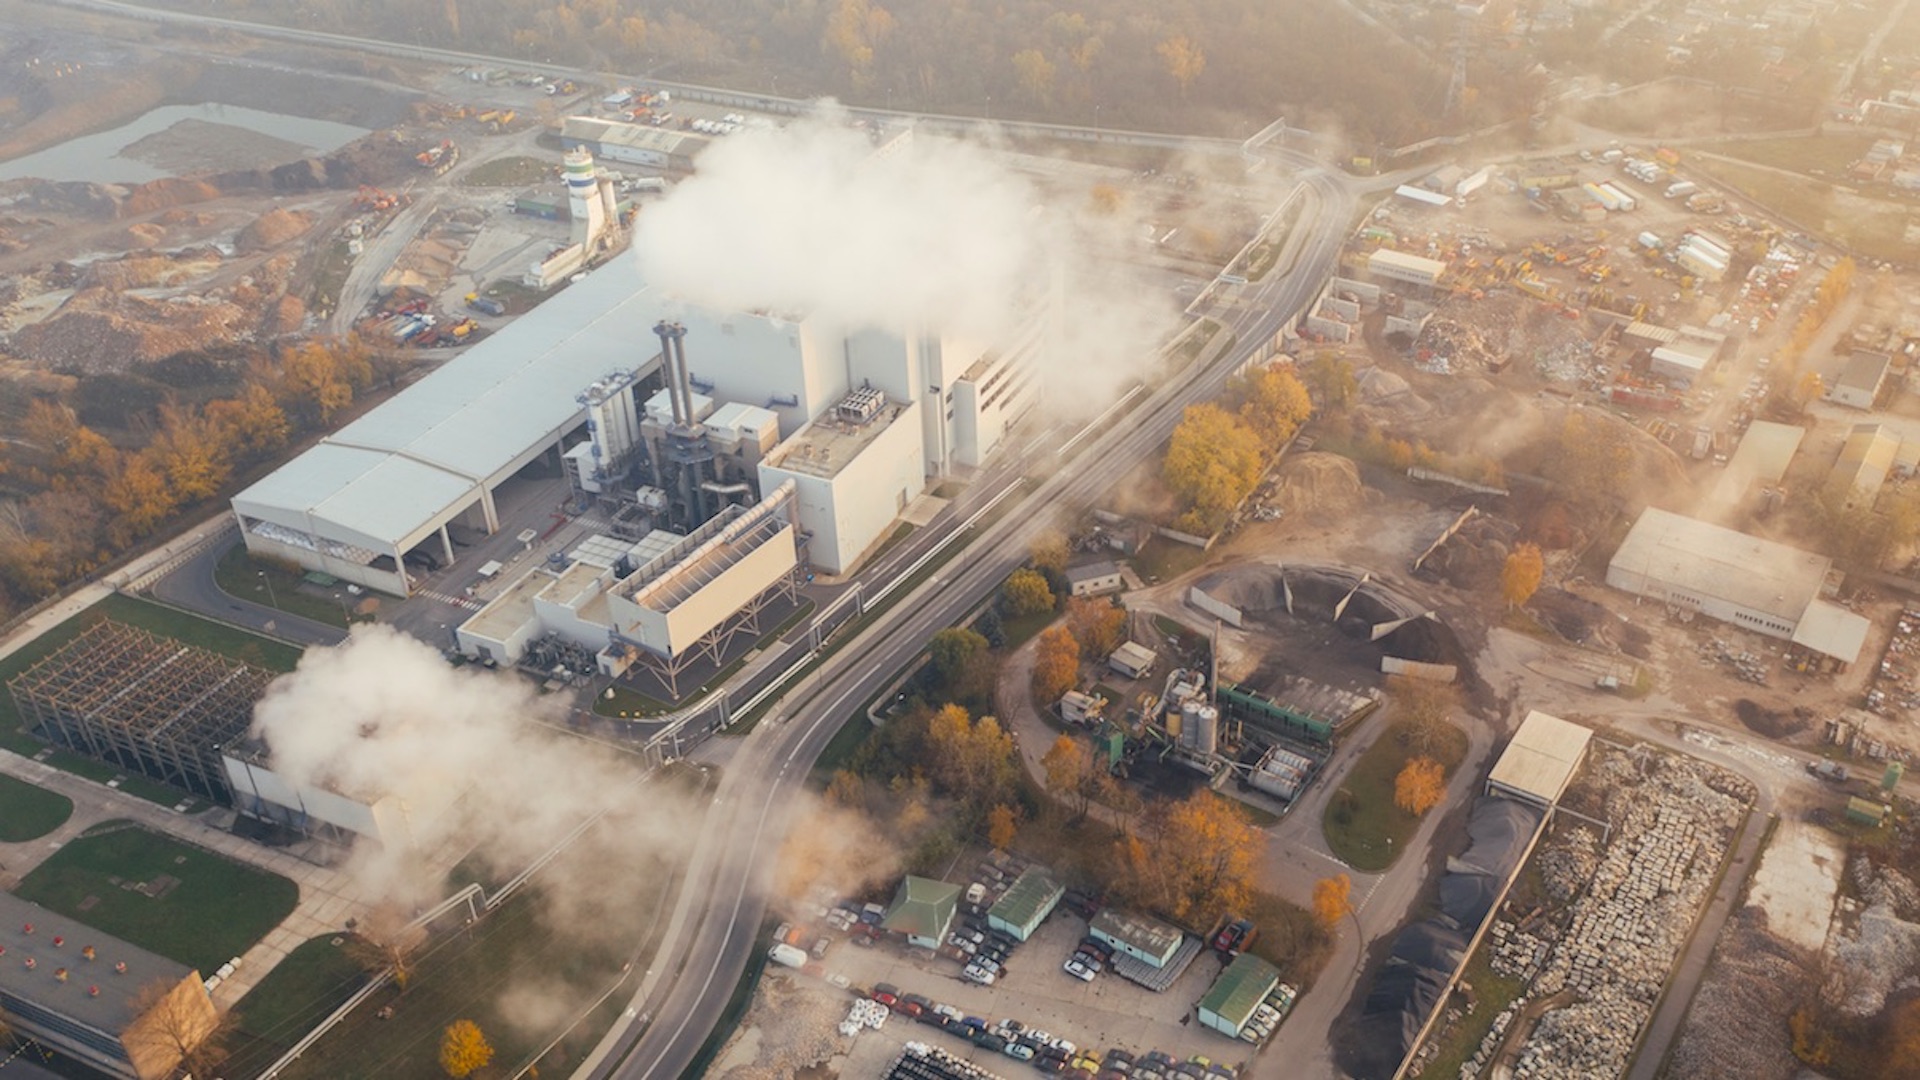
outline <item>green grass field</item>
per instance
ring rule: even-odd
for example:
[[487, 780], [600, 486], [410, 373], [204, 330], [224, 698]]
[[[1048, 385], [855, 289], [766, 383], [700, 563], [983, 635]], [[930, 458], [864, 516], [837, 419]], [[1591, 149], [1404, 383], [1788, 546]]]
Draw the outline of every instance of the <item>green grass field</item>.
[[[1323, 833], [1333, 854], [1359, 871], [1376, 872], [1389, 868], [1422, 820], [1394, 804], [1395, 778], [1415, 752], [1405, 741], [1406, 727], [1397, 724], [1383, 732], [1355, 763], [1328, 804], [1323, 818]], [[1449, 779], [1465, 756], [1468, 741], [1464, 731], [1446, 724], [1429, 753], [1441, 763]]]
[[[15, 892], [20, 897], [87, 923], [136, 945], [208, 973], [247, 950], [294, 910], [299, 897], [295, 883], [283, 877], [251, 868], [123, 822], [108, 823], [65, 846], [25, 877]], [[163, 884], [163, 876], [176, 882], [152, 897], [134, 889], [139, 883]]]
[[340, 1005], [367, 980], [364, 970], [346, 953], [344, 937], [332, 933], [309, 940], [293, 950], [234, 1007], [237, 1027], [227, 1070], [232, 1075], [252, 1075], [283, 1055], [306, 1031]]
[[496, 159], [479, 164], [460, 178], [460, 185], [471, 187], [526, 187], [553, 178], [557, 170], [551, 162], [523, 155]]
[[[317, 588], [304, 580], [302, 574], [290, 572], [282, 566], [252, 559], [243, 544], [234, 544], [215, 565], [215, 582], [222, 591], [234, 597], [267, 606], [328, 625], [343, 628], [348, 626], [348, 607], [333, 595], [317, 595], [313, 590]], [[331, 591], [345, 597], [344, 583]]]
[[1701, 148], [1711, 152], [1776, 168], [1815, 175], [1840, 176], [1855, 162], [1861, 159], [1876, 140], [1874, 136], [1845, 134], [1773, 139], [1737, 140], [1707, 145]]
[[67, 821], [73, 810], [72, 801], [63, 795], [45, 790], [4, 775], [0, 775], [0, 842], [17, 843], [37, 839], [52, 832]]
[[1920, 258], [1920, 246], [1904, 242], [1908, 205], [1865, 195], [1851, 195], [1817, 179], [1771, 171], [1739, 162], [1700, 155], [1691, 160], [1694, 165], [1715, 178], [1736, 188], [1735, 197], [1743, 197], [1867, 258], [1902, 261]]

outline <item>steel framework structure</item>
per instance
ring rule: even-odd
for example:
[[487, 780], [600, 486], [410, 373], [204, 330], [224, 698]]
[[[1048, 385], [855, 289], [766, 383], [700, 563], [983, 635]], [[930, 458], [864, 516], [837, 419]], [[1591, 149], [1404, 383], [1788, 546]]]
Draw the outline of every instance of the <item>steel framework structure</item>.
[[102, 620], [7, 683], [19, 713], [50, 742], [119, 767], [224, 803], [232, 801], [221, 762], [221, 750], [246, 734], [253, 708], [273, 674], [216, 653], [110, 620]]

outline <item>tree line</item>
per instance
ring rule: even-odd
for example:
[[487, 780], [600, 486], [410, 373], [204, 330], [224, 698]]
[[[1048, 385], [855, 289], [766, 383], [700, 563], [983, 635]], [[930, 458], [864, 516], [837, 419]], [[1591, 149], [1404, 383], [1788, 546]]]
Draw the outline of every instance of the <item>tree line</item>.
[[296, 435], [325, 429], [362, 392], [379, 382], [397, 383], [399, 365], [354, 339], [308, 342], [256, 353], [234, 363], [233, 393], [200, 401], [164, 389], [159, 398], [128, 410], [123, 427], [104, 430], [85, 422], [85, 381], [76, 390], [33, 397], [19, 404], [17, 433], [0, 450], [0, 619], [96, 572], [186, 512], [206, 507], [226, 495], [237, 474], [276, 458]]
[[1399, 145], [1450, 130], [1528, 115], [1542, 81], [1514, 52], [1475, 59], [1472, 105], [1464, 114], [1444, 115], [1450, 61], [1363, 23], [1346, 7], [1303, 0], [1215, 0], [1207, 5], [1118, 0], [1088, 7], [1052, 0], [803, 0], [737, 0], [724, 4], [693, 4], [680, 0], [581, 0], [538, 6], [507, 0], [446, 0], [441, 4], [383, 4], [368, 0], [313, 0], [293, 14], [282, 6], [235, 0], [225, 9], [241, 16], [292, 22], [311, 28], [608, 71], [653, 72], [666, 79], [715, 82], [787, 96], [833, 94], [861, 104], [1080, 123], [1245, 133], [1283, 114], [1296, 125], [1345, 133], [1364, 145]]

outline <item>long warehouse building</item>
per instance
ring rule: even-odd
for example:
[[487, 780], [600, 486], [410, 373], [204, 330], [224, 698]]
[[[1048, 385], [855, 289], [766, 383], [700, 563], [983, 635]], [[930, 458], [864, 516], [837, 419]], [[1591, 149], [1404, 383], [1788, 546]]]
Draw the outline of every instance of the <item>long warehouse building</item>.
[[[1050, 298], [1039, 303], [1010, 340], [990, 344], [929, 335], [835, 329], [807, 316], [698, 310], [643, 283], [631, 254], [613, 260], [241, 492], [231, 502], [247, 548], [386, 593], [409, 596], [415, 584], [409, 558], [429, 568], [455, 561], [450, 525], [493, 534], [501, 525], [500, 493], [523, 470], [544, 458], [552, 465], [593, 437], [588, 420], [604, 426], [588, 388], [617, 384], [642, 389], [660, 384], [661, 354], [645, 330], [664, 315], [685, 324], [690, 382], [702, 395], [761, 416], [772, 413], [785, 440], [762, 465], [757, 481], [769, 491], [790, 479], [800, 486], [797, 526], [820, 541], [808, 549], [812, 564], [830, 573], [843, 573], [878, 541], [896, 514], [925, 489], [925, 478], [980, 465], [1041, 393], [1038, 358], [1046, 349]], [[877, 423], [864, 441], [840, 415], [862, 393], [874, 401]], [[880, 456], [912, 466], [881, 478]], [[843, 451], [876, 458], [869, 467], [850, 461]]]

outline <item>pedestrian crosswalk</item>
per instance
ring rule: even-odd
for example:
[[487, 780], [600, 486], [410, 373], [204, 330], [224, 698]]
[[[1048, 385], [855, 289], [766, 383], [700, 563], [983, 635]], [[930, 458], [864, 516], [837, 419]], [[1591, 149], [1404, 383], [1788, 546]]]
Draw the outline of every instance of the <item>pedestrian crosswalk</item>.
[[415, 594], [445, 603], [470, 610], [478, 610], [484, 605], [478, 600], [468, 597], [451, 595], [431, 590], [417, 590]]

